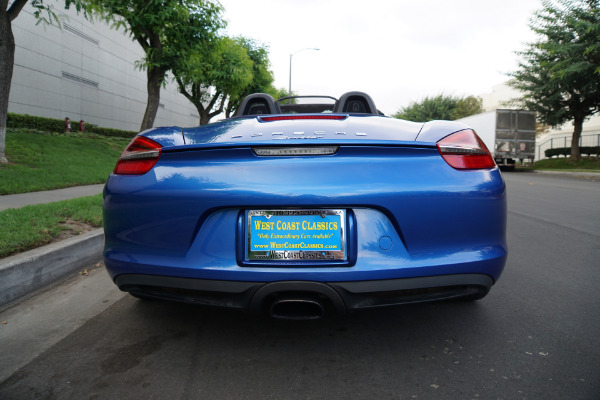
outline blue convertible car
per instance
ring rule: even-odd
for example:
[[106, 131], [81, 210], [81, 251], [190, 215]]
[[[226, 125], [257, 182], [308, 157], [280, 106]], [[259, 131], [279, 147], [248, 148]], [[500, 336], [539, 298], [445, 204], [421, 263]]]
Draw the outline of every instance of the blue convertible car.
[[330, 97], [274, 99], [265, 93], [246, 96], [235, 117], [196, 128], [164, 127], [141, 132], [125, 149], [107, 183], [104, 192], [105, 266], [118, 287], [137, 297], [166, 299], [267, 313], [280, 318], [318, 318], [328, 311], [346, 313], [356, 309], [454, 298], [477, 299], [484, 297], [501, 274], [506, 260], [506, 192], [502, 176], [484, 144], [468, 126], [451, 121], [410, 122], [382, 116], [369, 96], [360, 92], [349, 92], [336, 99]]

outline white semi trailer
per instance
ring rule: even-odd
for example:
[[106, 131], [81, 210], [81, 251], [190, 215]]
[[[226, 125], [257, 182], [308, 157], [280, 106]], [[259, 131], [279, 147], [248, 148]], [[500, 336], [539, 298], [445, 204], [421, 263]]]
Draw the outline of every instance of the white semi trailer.
[[499, 109], [463, 118], [458, 120], [472, 127], [492, 153], [497, 164], [509, 168], [514, 168], [516, 160], [525, 161], [533, 163], [535, 152], [536, 124], [536, 115], [535, 111], [521, 110]]

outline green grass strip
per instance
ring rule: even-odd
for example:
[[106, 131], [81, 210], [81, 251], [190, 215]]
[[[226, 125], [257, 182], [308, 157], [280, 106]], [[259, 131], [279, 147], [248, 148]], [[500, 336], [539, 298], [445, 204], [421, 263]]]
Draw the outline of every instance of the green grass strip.
[[570, 158], [554, 158], [546, 159], [535, 162], [533, 169], [556, 170], [567, 170], [572, 171], [577, 170], [581, 171], [586, 170], [600, 170], [600, 159], [596, 157], [590, 157], [588, 158], [583, 158], [579, 161], [575, 162], [571, 161]]
[[66, 134], [51, 134], [23, 129], [11, 129], [7, 131], [6, 146], [6, 153], [9, 161], [9, 165], [0, 165], [0, 195], [30, 192], [93, 184], [104, 183], [113, 169], [121, 153], [128, 143], [129, 139], [89, 134], [74, 133]]
[[27, 206], [22, 208], [10, 209], [0, 212], [0, 258], [35, 248], [47, 244], [60, 235], [63, 230], [73, 229], [63, 224], [66, 222], [75, 221], [96, 227], [101, 227], [103, 222], [102, 217], [102, 194], [86, 197], [45, 204]]

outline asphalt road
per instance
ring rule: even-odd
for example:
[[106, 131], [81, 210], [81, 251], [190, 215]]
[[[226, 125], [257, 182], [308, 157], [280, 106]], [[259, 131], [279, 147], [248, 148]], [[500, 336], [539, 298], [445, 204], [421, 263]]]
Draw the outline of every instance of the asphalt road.
[[[99, 295], [96, 282], [107, 282], [105, 272], [97, 268], [90, 271], [90, 276], [80, 276], [0, 314], [0, 347], [2, 358], [9, 353], [18, 367], [8, 376], [0, 376], [0, 399], [427, 399], [600, 399], [600, 267], [600, 185], [598, 181], [523, 173], [506, 173], [509, 201], [509, 260], [503, 276], [485, 299], [474, 303], [441, 303], [397, 307], [358, 313], [348, 318], [332, 318], [311, 322], [287, 322], [247, 317], [236, 313], [160, 302], [144, 302], [103, 288]], [[65, 322], [58, 315], [66, 297], [77, 303], [75, 289], [88, 295], [87, 317]], [[19, 359], [18, 355], [26, 354], [27, 342], [40, 348]], [[65, 331], [62, 337], [45, 333], [58, 329]], [[37, 339], [24, 338], [24, 330]]]

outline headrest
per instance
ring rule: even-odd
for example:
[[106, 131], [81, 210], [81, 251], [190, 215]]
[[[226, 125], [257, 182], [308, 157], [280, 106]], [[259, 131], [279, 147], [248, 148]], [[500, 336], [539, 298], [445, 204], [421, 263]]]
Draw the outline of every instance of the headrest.
[[369, 95], [365, 93], [356, 91], [352, 91], [344, 94], [340, 97], [335, 106], [333, 112], [336, 113], [354, 113], [380, 115], [373, 101]]
[[279, 107], [271, 95], [263, 93], [256, 93], [247, 96], [243, 99], [235, 115], [236, 116], [249, 116], [253, 115], [276, 114], [280, 113]]

